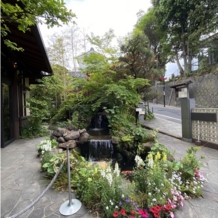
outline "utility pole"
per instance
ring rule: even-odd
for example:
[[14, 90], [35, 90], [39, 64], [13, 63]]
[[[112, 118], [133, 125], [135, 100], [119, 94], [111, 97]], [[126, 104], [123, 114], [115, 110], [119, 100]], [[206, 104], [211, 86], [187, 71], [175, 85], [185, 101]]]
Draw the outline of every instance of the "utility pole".
[[163, 80], [163, 104], [165, 108], [165, 80]]
[[161, 81], [163, 85], [163, 104], [165, 108], [165, 80], [168, 79], [163, 76], [160, 76], [159, 81]]

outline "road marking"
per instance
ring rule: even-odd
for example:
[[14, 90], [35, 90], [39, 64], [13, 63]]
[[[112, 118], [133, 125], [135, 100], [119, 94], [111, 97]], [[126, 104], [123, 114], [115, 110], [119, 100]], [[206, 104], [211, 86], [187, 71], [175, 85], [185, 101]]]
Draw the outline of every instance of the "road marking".
[[174, 119], [180, 121], [182, 120], [180, 119], [179, 119], [167, 116], [155, 113], [153, 114], [155, 115], [162, 116], [167, 118]]

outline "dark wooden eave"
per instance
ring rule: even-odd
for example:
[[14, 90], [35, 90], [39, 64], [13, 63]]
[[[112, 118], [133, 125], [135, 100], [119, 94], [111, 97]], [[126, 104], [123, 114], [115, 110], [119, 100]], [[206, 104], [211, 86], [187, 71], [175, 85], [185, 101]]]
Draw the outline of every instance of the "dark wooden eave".
[[193, 83], [192, 80], [188, 79], [188, 80], [181, 81], [180, 83], [175, 84], [169, 87], [172, 88], [179, 88], [186, 87], [191, 83]]
[[16, 43], [18, 47], [22, 47], [25, 51], [14, 51], [4, 45], [3, 38], [1, 38], [2, 42], [2, 48], [1, 53], [2, 61], [1, 66], [2, 68], [7, 67], [9, 62], [14, 67], [15, 62], [18, 69], [22, 70], [23, 74], [22, 76], [26, 78], [32, 78], [33, 81], [38, 78], [42, 78], [44, 76], [48, 76], [53, 74], [52, 70], [42, 39], [40, 32], [37, 26], [32, 26], [29, 31], [24, 33], [18, 30], [16, 24], [12, 23], [7, 23], [7, 25], [11, 31], [6, 38]]

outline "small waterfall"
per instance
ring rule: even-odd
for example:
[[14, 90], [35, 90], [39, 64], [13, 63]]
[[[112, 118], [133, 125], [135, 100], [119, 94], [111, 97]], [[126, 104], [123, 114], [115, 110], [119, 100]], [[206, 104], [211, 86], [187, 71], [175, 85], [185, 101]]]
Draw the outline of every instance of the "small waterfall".
[[96, 115], [95, 128], [97, 128], [101, 129], [102, 127], [102, 116], [100, 113], [97, 117]]
[[92, 139], [94, 140], [90, 140], [89, 145], [89, 159], [96, 161], [96, 160], [100, 160], [109, 158], [113, 158], [112, 157], [114, 151], [113, 146], [111, 142], [111, 140], [102, 140], [100, 139], [96, 140]]

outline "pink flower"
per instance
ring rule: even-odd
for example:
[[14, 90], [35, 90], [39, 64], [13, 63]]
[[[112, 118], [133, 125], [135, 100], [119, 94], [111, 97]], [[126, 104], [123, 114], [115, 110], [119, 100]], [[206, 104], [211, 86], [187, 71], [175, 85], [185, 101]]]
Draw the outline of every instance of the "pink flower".
[[172, 209], [176, 208], [176, 205], [172, 203], [172, 202], [168, 197], [168, 202], [171, 206], [171, 208], [174, 208]]
[[170, 213], [171, 218], [174, 218], [175, 217], [173, 212], [171, 210]]

